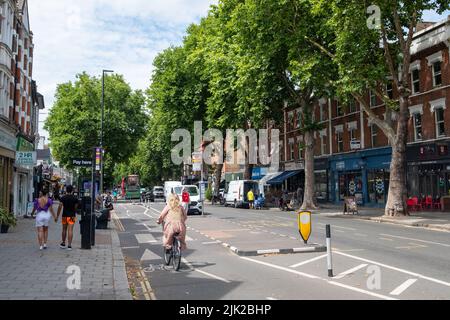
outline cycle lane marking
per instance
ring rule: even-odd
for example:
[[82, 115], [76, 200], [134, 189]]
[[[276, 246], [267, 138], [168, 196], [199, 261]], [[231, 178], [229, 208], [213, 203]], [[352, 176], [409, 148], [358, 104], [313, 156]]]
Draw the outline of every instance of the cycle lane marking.
[[334, 277], [334, 279], [340, 279], [363, 268], [368, 266], [368, 264], [361, 264], [355, 267], [345, 271], [341, 273]]
[[323, 258], [327, 257], [327, 254], [323, 254], [325, 255], [321, 255], [317, 257], [304, 261], [301, 262], [290, 266], [290, 268], [296, 268], [303, 265], [319, 260]]
[[392, 295], [399, 295], [402, 293], [419, 279], [415, 279], [413, 278], [407, 280], [399, 286], [389, 293]]
[[183, 257], [182, 256], [181, 260], [184, 264], [188, 266], [192, 271], [196, 271], [211, 278], [227, 283], [231, 283], [231, 281], [213, 274], [207, 272], [202, 270], [197, 269], [187, 260]]
[[450, 247], [450, 244], [446, 244], [432, 241], [423, 240], [414, 238], [399, 236], [387, 234], [380, 234], [381, 236], [385, 236], [393, 238], [397, 238], [401, 239], [408, 240], [416, 241], [425, 243], [438, 245], [446, 247]]

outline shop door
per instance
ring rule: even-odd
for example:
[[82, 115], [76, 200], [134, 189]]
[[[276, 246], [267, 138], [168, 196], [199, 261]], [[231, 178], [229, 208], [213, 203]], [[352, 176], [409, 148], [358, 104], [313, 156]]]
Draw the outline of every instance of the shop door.
[[362, 176], [361, 172], [351, 172], [353, 173], [349, 173], [341, 174], [339, 177], [339, 186], [340, 200], [343, 201], [344, 197], [353, 196], [357, 196], [358, 194], [362, 194], [363, 190], [362, 189]]

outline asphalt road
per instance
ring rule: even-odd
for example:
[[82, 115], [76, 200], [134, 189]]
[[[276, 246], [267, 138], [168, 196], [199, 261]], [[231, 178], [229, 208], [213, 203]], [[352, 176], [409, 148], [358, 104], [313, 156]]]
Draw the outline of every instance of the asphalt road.
[[240, 246], [257, 238], [253, 245], [265, 249], [279, 243], [287, 242], [303, 244], [297, 230], [297, 216], [291, 212], [259, 211], [217, 206], [206, 206], [207, 216], [189, 216], [187, 246], [181, 269], [178, 273], [162, 264], [161, 227], [156, 224], [156, 218], [163, 207], [163, 203], [139, 204], [116, 204], [116, 213], [121, 229], [119, 236], [123, 253], [127, 260], [139, 263], [142, 288], [137, 287], [138, 298], [211, 300], [226, 299], [244, 300], [249, 299], [300, 299], [450, 299], [450, 233], [358, 220], [333, 218], [316, 215], [312, 216], [312, 232], [309, 243], [325, 244], [325, 224], [331, 224], [333, 255], [333, 278], [328, 277], [326, 256], [325, 252], [286, 254], [273, 254], [245, 257], [236, 255], [221, 244], [225, 242], [231, 245]]

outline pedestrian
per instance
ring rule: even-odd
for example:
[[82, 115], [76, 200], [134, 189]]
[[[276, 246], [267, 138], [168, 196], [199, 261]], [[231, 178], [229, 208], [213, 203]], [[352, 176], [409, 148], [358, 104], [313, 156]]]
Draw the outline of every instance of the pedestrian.
[[186, 212], [187, 213], [188, 213], [190, 201], [190, 196], [189, 192], [188, 192], [186, 187], [184, 187], [182, 193], [182, 206]]
[[36, 226], [38, 235], [38, 239], [40, 250], [47, 249], [48, 232], [49, 222], [52, 215], [56, 223], [57, 218], [53, 209], [53, 199], [49, 198], [47, 190], [42, 190], [42, 196], [35, 200], [33, 210], [32, 215], [37, 211], [36, 218]]
[[303, 190], [301, 186], [300, 185], [297, 189], [297, 199], [299, 204], [301, 205], [303, 201]]
[[59, 205], [57, 214], [56, 223], [60, 215], [62, 209], [62, 241], [59, 248], [66, 249], [66, 237], [68, 242], [67, 250], [72, 250], [73, 230], [76, 220], [76, 214], [78, 207], [78, 200], [73, 194], [73, 187], [70, 185], [66, 187], [67, 194], [62, 197]]
[[247, 194], [247, 198], [249, 202], [249, 208], [252, 209], [254, 208], [254, 201], [255, 197], [254, 196], [253, 189], [250, 189], [248, 193]]

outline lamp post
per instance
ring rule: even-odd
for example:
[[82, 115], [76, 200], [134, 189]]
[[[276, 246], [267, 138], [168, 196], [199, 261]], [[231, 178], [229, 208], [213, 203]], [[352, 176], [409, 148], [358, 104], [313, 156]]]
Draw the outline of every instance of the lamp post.
[[105, 76], [105, 73], [111, 73], [115, 71], [109, 70], [103, 70], [102, 73], [102, 99], [101, 118], [101, 137], [100, 146], [102, 154], [101, 157], [101, 163], [100, 172], [101, 170], [100, 177], [100, 185], [99, 192], [103, 194], [103, 155], [104, 157], [103, 148], [103, 133], [104, 113], [104, 90], [105, 84], [104, 80]]

